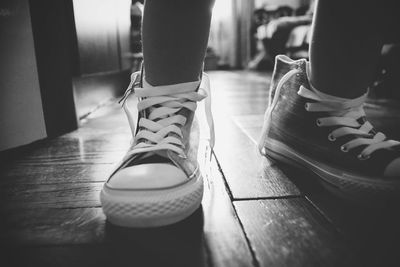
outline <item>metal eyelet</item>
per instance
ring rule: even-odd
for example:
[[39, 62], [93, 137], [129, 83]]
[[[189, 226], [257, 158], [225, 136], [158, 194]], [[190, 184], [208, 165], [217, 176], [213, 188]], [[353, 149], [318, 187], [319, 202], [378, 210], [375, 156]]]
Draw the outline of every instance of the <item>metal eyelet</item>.
[[331, 134], [328, 135], [328, 140], [333, 142], [334, 141], [336, 140], [336, 137], [335, 137]]
[[344, 145], [340, 147], [341, 151], [346, 153], [347, 152], [349, 151], [347, 147], [347, 146]]
[[370, 158], [370, 155], [366, 155], [360, 154], [356, 157], [360, 160], [366, 160]]
[[309, 104], [308, 103], [305, 103], [304, 107], [308, 112]]
[[316, 120], [316, 124], [319, 128], [322, 124], [322, 123], [320, 119], [318, 119]]

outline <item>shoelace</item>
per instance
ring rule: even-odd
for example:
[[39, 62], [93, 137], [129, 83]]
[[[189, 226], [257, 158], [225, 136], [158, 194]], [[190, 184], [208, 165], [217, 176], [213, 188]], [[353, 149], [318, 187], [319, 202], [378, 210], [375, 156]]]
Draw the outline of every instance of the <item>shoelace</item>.
[[[193, 112], [197, 109], [197, 102], [205, 99], [204, 113], [209, 130], [209, 140], [211, 148], [214, 146], [215, 139], [214, 126], [211, 110], [211, 103], [210, 88], [208, 76], [204, 73], [200, 86], [197, 92], [188, 87], [150, 88], [145, 88], [136, 87], [140, 84], [137, 82], [140, 72], [132, 74], [130, 83], [123, 97], [120, 101], [125, 111], [134, 138], [133, 145], [127, 155], [128, 157], [136, 153], [151, 152], [161, 150], [169, 150], [176, 153], [181, 157], [186, 158], [184, 151], [183, 136], [181, 128], [185, 125], [187, 118], [177, 113], [182, 109], [185, 108]], [[138, 123], [139, 130], [136, 136], [136, 124], [126, 100], [132, 93], [140, 99], [137, 107], [139, 112], [148, 109], [149, 111], [147, 118], [141, 117]]]
[[327, 100], [320, 96], [318, 93], [301, 86], [298, 92], [299, 95], [305, 98], [313, 100], [318, 102], [308, 103], [305, 104], [305, 109], [310, 112], [328, 112], [331, 116], [316, 119], [316, 124], [320, 127], [341, 126], [329, 133], [328, 138], [330, 141], [334, 141], [338, 138], [348, 135], [356, 135], [356, 138], [342, 145], [340, 149], [344, 152], [347, 152], [357, 147], [365, 145], [365, 147], [358, 156], [358, 159], [363, 160], [368, 159], [373, 152], [380, 149], [386, 149], [400, 144], [400, 142], [393, 140], [389, 140], [383, 133], [372, 131], [373, 127], [368, 121], [364, 120], [361, 124], [359, 119], [365, 117], [363, 106], [367, 97], [367, 94], [355, 99], [343, 101], [337, 101]]

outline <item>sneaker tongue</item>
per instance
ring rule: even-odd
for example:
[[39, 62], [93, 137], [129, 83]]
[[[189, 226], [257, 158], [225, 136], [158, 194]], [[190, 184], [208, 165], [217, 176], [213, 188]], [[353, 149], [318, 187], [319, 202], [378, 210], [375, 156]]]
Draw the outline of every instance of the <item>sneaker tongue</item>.
[[[178, 90], [179, 91], [186, 91], [191, 90], [195, 91], [198, 89], [200, 81], [197, 81], [177, 84], [157, 86], [154, 86], [148, 83], [144, 77], [142, 81], [142, 86], [145, 90], [148, 89], [158, 88], [166, 92]], [[154, 158], [152, 157], [160, 158], [164, 158], [170, 161], [170, 159], [168, 155], [167, 150], [158, 150], [156, 151], [146, 152], [141, 156], [144, 158]], [[156, 109], [162, 105], [155, 105], [157, 106], [152, 106], [142, 111], [141, 115], [145, 117], [149, 117], [147, 116]], [[170, 115], [166, 115], [155, 120], [156, 121], [169, 117], [176, 115], [175, 113]], [[187, 115], [185, 113], [186, 109], [181, 109], [177, 114]], [[173, 136], [174, 134], [168, 134]]]
[[154, 153], [148, 152], [150, 153], [145, 153], [135, 160], [127, 164], [127, 167], [136, 165], [140, 164], [153, 163], [166, 163], [173, 164], [173, 162], [167, 157], [162, 156], [156, 153]]
[[149, 159], [155, 158], [159, 159], [158, 162], [169, 162], [170, 160], [170, 158], [168, 156], [167, 151], [163, 150], [158, 151], [146, 152], [142, 153], [140, 160], [141, 158], [141, 161]]
[[178, 83], [177, 84], [161, 85], [154, 86], [147, 82], [145, 77], [144, 76], [142, 83], [143, 88], [145, 89], [149, 88], [149, 89], [153, 88], [157, 88], [161, 90], [166, 90], [166, 92], [173, 90], [175, 94], [176, 93], [182, 93], [186, 92], [195, 91], [197, 90], [200, 84], [200, 80], [188, 82]]
[[153, 153], [155, 154], [162, 157], [170, 159], [169, 158], [166, 150], [160, 150]]

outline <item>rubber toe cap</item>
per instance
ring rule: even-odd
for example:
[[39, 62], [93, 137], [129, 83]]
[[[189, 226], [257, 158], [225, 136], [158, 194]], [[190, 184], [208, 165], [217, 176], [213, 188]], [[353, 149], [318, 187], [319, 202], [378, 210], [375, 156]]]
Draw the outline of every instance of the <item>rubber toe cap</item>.
[[164, 163], [152, 163], [150, 164], [142, 164], [122, 169], [115, 173], [108, 182], [107, 186], [114, 189], [136, 190], [143, 189], [152, 190], [173, 187], [186, 182], [188, 178], [184, 172], [180, 169], [172, 164]]

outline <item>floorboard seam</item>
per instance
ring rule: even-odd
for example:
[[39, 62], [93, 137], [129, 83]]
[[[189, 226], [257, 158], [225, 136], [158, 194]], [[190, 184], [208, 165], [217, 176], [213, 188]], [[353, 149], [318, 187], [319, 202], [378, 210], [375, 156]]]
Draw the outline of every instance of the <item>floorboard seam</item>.
[[333, 226], [333, 227], [337, 233], [343, 236], [344, 234], [340, 229], [325, 213], [312, 201], [305, 195], [305, 198], [308, 203], [326, 220], [329, 224]]
[[256, 252], [254, 250], [251, 244], [250, 238], [248, 236], [246, 232], [243, 224], [240, 218], [236, 209], [235, 205], [232, 202], [232, 206], [234, 210], [236, 216], [238, 220], [240, 226], [245, 238], [247, 244], [253, 260], [253, 266], [256, 267], [260, 267], [260, 264], [257, 258]]
[[260, 267], [260, 265], [256, 257], [256, 254], [252, 247], [249, 237], [248, 237], [243, 225], [240, 219], [236, 209], [233, 203], [233, 196], [228, 184], [225, 176], [222, 169], [215, 152], [213, 152], [216, 163], [219, 171], [222, 177], [225, 188], [231, 201], [231, 204], [236, 217], [238, 221], [240, 227], [245, 238], [246, 242], [247, 245], [252, 258], [252, 262], [254, 267]]
[[215, 155], [215, 151], [213, 151], [213, 155], [215, 159], [218, 169], [223, 179], [222, 179], [226, 190], [231, 201], [233, 200], [233, 195], [226, 178], [221, 166], [219, 162], [216, 153]]
[[232, 201], [245, 201], [262, 200], [267, 200], [284, 199], [301, 198], [305, 196], [303, 195], [287, 195], [283, 196], [279, 196], [263, 197], [258, 197], [240, 198], [233, 198]]

